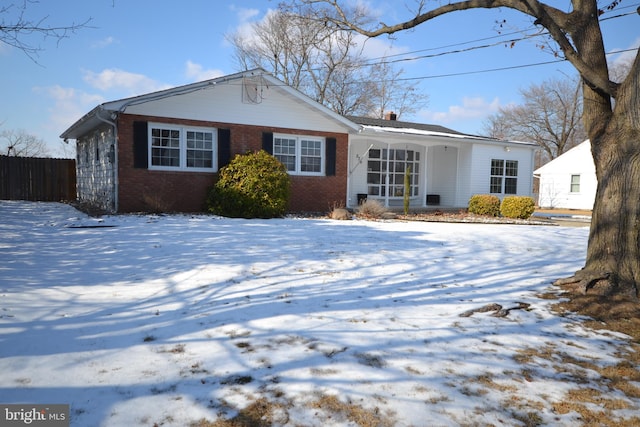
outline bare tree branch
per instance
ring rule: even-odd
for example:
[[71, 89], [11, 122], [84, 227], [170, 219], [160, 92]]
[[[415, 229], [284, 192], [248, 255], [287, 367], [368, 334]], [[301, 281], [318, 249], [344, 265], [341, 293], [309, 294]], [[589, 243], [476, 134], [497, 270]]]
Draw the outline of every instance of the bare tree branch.
[[381, 109], [387, 108], [397, 110], [397, 114], [412, 112], [426, 103], [427, 97], [415, 90], [414, 85], [399, 80], [402, 70], [394, 69], [392, 65], [384, 62], [371, 64], [363, 54], [363, 44], [356, 33], [329, 26], [315, 14], [306, 9], [297, 9], [296, 13], [290, 10], [271, 11], [262, 21], [252, 24], [250, 34], [237, 32], [227, 35], [227, 39], [234, 47], [236, 62], [243, 69], [259, 67], [272, 73], [286, 84], [299, 90], [320, 103], [343, 115], [359, 115], [373, 117], [382, 117]]
[[0, 154], [8, 156], [23, 157], [48, 157], [50, 154], [48, 149], [44, 140], [28, 133], [24, 130], [6, 130], [1, 132], [0, 133]]
[[39, 53], [44, 49], [28, 39], [33, 35], [39, 35], [44, 39], [54, 39], [59, 43], [81, 29], [86, 28], [91, 20], [90, 18], [80, 23], [72, 23], [68, 25], [48, 25], [49, 15], [38, 19], [34, 19], [27, 17], [27, 12], [30, 5], [37, 2], [30, 0], [24, 0], [21, 4], [17, 2], [8, 5], [0, 6], [0, 43], [19, 49], [32, 60], [37, 63], [36, 59]]
[[435, 18], [454, 12], [477, 9], [510, 8], [521, 12], [534, 18], [536, 24], [545, 28], [560, 48], [563, 55], [580, 73], [583, 78], [593, 87], [615, 98], [618, 85], [596, 71], [592, 65], [585, 60], [585, 56], [578, 49], [574, 42], [593, 15], [597, 16], [598, 12], [596, 2], [591, 0], [584, 0], [585, 4], [590, 1], [594, 4], [592, 10], [586, 7], [586, 12], [580, 13], [574, 11], [570, 13], [565, 12], [536, 0], [471, 0], [449, 3], [426, 11], [426, 2], [422, 0], [417, 3], [414, 16], [410, 19], [394, 24], [388, 24], [381, 22], [374, 24], [364, 18], [363, 6], [359, 3], [354, 6], [349, 6], [352, 2], [340, 2], [336, 0], [294, 0], [287, 4], [289, 8], [294, 8], [300, 4], [316, 6], [323, 16], [318, 18], [339, 28], [354, 31], [369, 37], [374, 37], [386, 34], [392, 34], [414, 28]]
[[539, 85], [534, 84], [520, 92], [524, 101], [523, 105], [515, 105], [502, 108], [495, 114], [489, 117], [485, 124], [485, 130], [493, 137], [509, 139], [533, 141], [541, 147], [546, 155], [545, 162], [555, 158], [587, 139], [582, 119], [581, 85], [574, 79], [551, 79]]

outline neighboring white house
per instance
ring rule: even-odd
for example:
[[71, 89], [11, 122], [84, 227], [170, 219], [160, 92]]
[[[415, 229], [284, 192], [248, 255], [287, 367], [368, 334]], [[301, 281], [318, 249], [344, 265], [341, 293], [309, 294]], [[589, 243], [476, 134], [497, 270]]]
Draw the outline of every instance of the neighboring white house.
[[564, 153], [555, 159], [534, 171], [534, 176], [539, 177], [540, 181], [538, 203], [541, 208], [555, 208], [589, 210], [593, 209], [597, 185], [597, 181], [594, 162], [591, 151], [590, 140], [586, 141]]

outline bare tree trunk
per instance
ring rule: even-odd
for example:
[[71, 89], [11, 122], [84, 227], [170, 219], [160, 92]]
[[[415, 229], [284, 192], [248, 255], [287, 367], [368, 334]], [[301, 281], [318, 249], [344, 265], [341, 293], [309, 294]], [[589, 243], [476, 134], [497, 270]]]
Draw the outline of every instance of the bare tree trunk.
[[[557, 284], [578, 283], [583, 292], [593, 292], [604, 295], [621, 294], [636, 298], [640, 297], [640, 57], [637, 57], [626, 80], [619, 88], [615, 107], [601, 134], [594, 137], [592, 141], [592, 149], [596, 170], [598, 185], [594, 207], [585, 267], [571, 278], [558, 280]], [[600, 121], [594, 117], [592, 121]]]

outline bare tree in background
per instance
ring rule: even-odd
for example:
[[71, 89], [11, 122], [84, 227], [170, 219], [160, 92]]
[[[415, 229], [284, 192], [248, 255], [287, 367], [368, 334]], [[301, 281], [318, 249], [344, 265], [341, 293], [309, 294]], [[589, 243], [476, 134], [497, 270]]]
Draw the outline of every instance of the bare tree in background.
[[0, 133], [0, 154], [8, 156], [23, 157], [49, 157], [50, 154], [44, 140], [28, 133], [24, 130], [20, 130], [16, 131], [12, 130], [6, 130], [1, 132]]
[[263, 20], [252, 24], [249, 34], [239, 31], [227, 35], [227, 40], [233, 45], [238, 66], [243, 69], [262, 68], [272, 73], [288, 85], [299, 90], [318, 102], [343, 115], [359, 115], [373, 117], [382, 117], [385, 109], [393, 109], [397, 115], [413, 113], [426, 104], [427, 96], [418, 92], [414, 84], [405, 83], [398, 80], [403, 72], [382, 61], [371, 63], [363, 54], [363, 46], [356, 34], [350, 31], [335, 30], [308, 13], [295, 13], [276, 10], [268, 13]]
[[534, 142], [540, 146], [544, 153], [540, 163], [545, 163], [555, 158], [587, 139], [582, 119], [582, 103], [581, 84], [577, 81], [569, 78], [561, 79], [550, 79], [542, 84], [534, 84], [520, 92], [525, 103], [500, 108], [498, 112], [489, 117], [485, 123], [485, 132], [492, 137]]
[[625, 56], [617, 61], [610, 65], [609, 69], [610, 75], [611, 80], [615, 82], [621, 82], [625, 80], [629, 73], [632, 67], [633, 63], [633, 57], [629, 56]]
[[334, 0], [290, 0], [291, 11], [303, 6], [314, 7], [316, 17], [328, 26], [357, 32], [368, 37], [399, 33], [423, 25], [440, 16], [472, 9], [492, 9], [507, 8], [531, 17], [535, 25], [546, 31], [554, 53], [570, 62], [579, 74], [582, 82], [582, 99], [584, 126], [591, 143], [598, 184], [593, 211], [585, 265], [571, 277], [559, 280], [557, 284], [572, 285], [583, 293], [591, 292], [605, 296], [620, 295], [634, 297], [637, 302], [640, 295], [640, 187], [640, 56], [636, 50], [629, 72], [621, 82], [613, 81], [610, 77], [600, 20], [602, 15], [620, 6], [620, 0], [613, 0], [599, 7], [597, 0], [572, 0], [567, 3], [547, 2], [540, 0], [453, 0], [446, 2], [415, 1], [415, 7], [405, 7], [406, 15], [393, 24], [367, 19], [366, 3]]
[[33, 0], [24, 0], [0, 5], [0, 42], [18, 49], [25, 53], [29, 58], [35, 61], [35, 59], [42, 48], [31, 40], [31, 36], [38, 35], [45, 39], [53, 39], [59, 42], [81, 29], [86, 27], [90, 19], [78, 24], [74, 23], [63, 25], [50, 25], [48, 22], [48, 16], [37, 18], [32, 18], [28, 16], [29, 7], [38, 2]]

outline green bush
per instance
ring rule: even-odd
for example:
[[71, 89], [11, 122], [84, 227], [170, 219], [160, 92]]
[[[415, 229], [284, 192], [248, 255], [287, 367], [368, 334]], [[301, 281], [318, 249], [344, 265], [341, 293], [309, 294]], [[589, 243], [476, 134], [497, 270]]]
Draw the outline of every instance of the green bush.
[[535, 210], [535, 205], [534, 201], [531, 197], [519, 196], [508, 196], [503, 199], [500, 207], [500, 211], [503, 216], [508, 218], [527, 219], [532, 215]]
[[220, 170], [218, 179], [210, 192], [207, 200], [208, 210], [217, 215], [240, 218], [271, 218], [283, 216], [288, 205], [290, 190], [290, 179], [285, 166], [274, 157], [266, 152], [262, 151], [240, 155], [236, 155], [229, 164]]
[[473, 214], [493, 216], [498, 216], [500, 212], [500, 200], [497, 196], [484, 194], [474, 195], [470, 198], [469, 202], [468, 211]]

